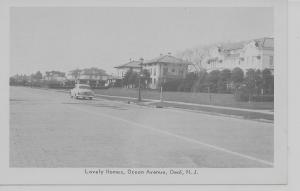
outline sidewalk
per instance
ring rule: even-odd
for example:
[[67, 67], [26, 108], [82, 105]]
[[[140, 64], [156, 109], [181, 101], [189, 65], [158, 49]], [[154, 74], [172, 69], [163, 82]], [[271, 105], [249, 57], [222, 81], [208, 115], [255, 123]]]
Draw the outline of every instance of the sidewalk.
[[[220, 109], [230, 110], [239, 111], [249, 112], [265, 114], [273, 115], [274, 113], [273, 111], [267, 110], [258, 110], [250, 109], [238, 108], [221, 106], [213, 105], [200, 104], [190, 103], [183, 102], [171, 101], [164, 100], [163, 102], [165, 103], [181, 105], [190, 106], [194, 106], [211, 108]], [[95, 95], [101, 97], [114, 98], [127, 99], [132, 100], [136, 100], [136, 98], [119, 96], [113, 96], [107, 95], [97, 94]], [[143, 99], [144, 101], [148, 101], [152, 103], [157, 103], [161, 102], [160, 100], [150, 99]]]

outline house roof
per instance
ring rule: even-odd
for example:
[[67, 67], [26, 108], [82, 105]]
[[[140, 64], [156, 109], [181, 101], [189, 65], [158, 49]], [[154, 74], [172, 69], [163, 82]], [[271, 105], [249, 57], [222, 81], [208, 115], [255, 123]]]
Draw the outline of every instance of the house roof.
[[159, 63], [164, 63], [179, 64], [190, 64], [189, 62], [179, 58], [177, 58], [171, 55], [162, 55], [158, 57], [150, 60], [144, 61], [143, 64]]
[[254, 38], [254, 42], [258, 44], [255, 44], [258, 46], [256, 47], [263, 48], [274, 48], [274, 38], [264, 37], [265, 38], [255, 39]]
[[140, 68], [141, 67], [140, 64], [141, 66], [141, 61], [133, 61], [135, 60], [131, 61], [122, 65], [114, 67], [117, 68]]
[[88, 69], [83, 69], [80, 73], [80, 75], [94, 75], [103, 76], [107, 76], [107, 75], [104, 70], [96, 68], [86, 68]]
[[241, 41], [243, 42], [228, 43], [225, 43], [221, 45], [221, 49], [225, 51], [227, 51], [241, 49], [244, 47], [245, 42]]
[[234, 54], [229, 54], [225, 57], [232, 58], [239, 58], [240, 57], [240, 53], [232, 53]]

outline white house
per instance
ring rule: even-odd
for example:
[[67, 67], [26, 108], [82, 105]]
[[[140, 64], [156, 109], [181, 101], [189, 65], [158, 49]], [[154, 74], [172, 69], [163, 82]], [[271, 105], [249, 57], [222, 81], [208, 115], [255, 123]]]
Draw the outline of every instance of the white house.
[[160, 87], [161, 83], [171, 80], [177, 79], [181, 79], [185, 78], [186, 74], [188, 71], [188, 67], [189, 63], [188, 62], [173, 56], [169, 53], [168, 55], [160, 55], [159, 57], [149, 60], [143, 62], [142, 67], [144, 69], [148, 70], [150, 74], [150, 82], [149, 87], [152, 89], [157, 89]]
[[119, 66], [115, 67], [117, 70], [117, 75], [119, 78], [123, 78], [129, 69], [130, 70], [137, 72], [140, 72], [141, 70], [141, 61], [137, 61], [129, 59], [131, 60], [129, 62]]
[[109, 76], [103, 70], [95, 68], [87, 68], [89, 69], [85, 69], [80, 72], [79, 75], [76, 80], [77, 83], [84, 83], [88, 84], [92, 87], [94, 88], [101, 87], [105, 86], [105, 84], [107, 81]]
[[272, 71], [274, 70], [274, 39], [265, 37], [265, 38], [256, 39], [248, 41], [243, 42], [231, 43], [223, 44], [211, 47], [208, 52], [208, 53], [203, 62], [202, 67], [208, 71], [216, 70], [231, 69], [237, 67], [241, 68], [245, 73], [249, 69], [258, 69], [263, 70], [266, 68]]
[[252, 68], [253, 69], [261, 69], [259, 70], [270, 69], [273, 73], [274, 69], [274, 39], [272, 38], [260, 38], [262, 39], [257, 39], [250, 41], [246, 43], [240, 56], [241, 62], [240, 64], [242, 69], [245, 70]]

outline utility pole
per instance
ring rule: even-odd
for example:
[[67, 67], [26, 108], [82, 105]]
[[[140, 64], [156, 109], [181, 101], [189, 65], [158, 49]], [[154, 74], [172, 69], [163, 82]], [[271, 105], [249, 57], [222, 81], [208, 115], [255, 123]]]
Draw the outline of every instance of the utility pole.
[[141, 99], [141, 73], [139, 76], [139, 81], [138, 94], [138, 100], [140, 103]]
[[140, 58], [141, 63], [140, 64], [140, 69], [139, 80], [138, 84], [139, 82], [138, 87], [138, 101], [140, 102], [142, 100], [141, 95], [141, 78], [143, 77], [142, 70], [143, 58]]
[[208, 87], [209, 101], [211, 105], [212, 99], [212, 98], [210, 90], [210, 86], [208, 86]]
[[162, 79], [160, 93], [160, 101], [163, 102], [163, 91], [164, 79]]

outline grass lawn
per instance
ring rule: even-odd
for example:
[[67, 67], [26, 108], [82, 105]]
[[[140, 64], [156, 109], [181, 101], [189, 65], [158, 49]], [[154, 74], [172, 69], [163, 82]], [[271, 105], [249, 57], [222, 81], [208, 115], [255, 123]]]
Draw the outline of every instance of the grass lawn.
[[213, 108], [202, 106], [194, 106], [178, 104], [168, 103], [153, 103], [150, 105], [166, 107], [170, 107], [184, 109], [192, 110], [210, 113], [218, 114], [222, 114], [228, 116], [236, 116], [241, 117], [245, 119], [264, 120], [273, 121], [274, 119], [274, 115], [269, 114], [265, 114], [252, 112], [245, 111], [229, 110], [225, 109]]
[[[169, 101], [174, 101], [192, 103], [214, 105], [233, 107], [251, 109], [274, 110], [274, 102], [250, 102], [252, 103], [244, 102], [239, 102], [235, 100], [233, 94], [211, 94], [211, 103], [210, 101], [209, 94], [205, 93], [178, 92], [163, 92], [163, 99]], [[106, 89], [94, 90], [96, 94], [101, 94], [105, 95], [118, 96], [130, 97], [137, 98], [138, 93], [138, 89], [118, 88], [109, 88], [111, 89]], [[156, 90], [142, 90], [142, 98], [160, 100], [160, 92]]]

